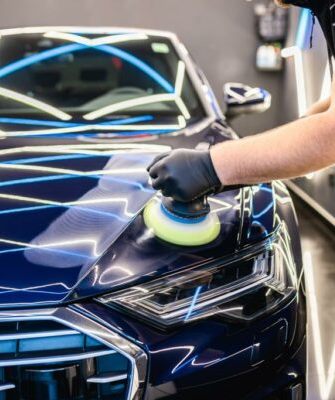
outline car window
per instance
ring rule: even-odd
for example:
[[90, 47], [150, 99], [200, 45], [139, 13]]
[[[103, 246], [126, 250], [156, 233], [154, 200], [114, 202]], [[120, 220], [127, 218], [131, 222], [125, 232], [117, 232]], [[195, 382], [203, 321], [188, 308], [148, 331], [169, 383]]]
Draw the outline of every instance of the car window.
[[57, 109], [64, 115], [75, 116], [92, 121], [119, 115], [127, 115], [152, 114], [156, 117], [180, 117], [188, 120], [204, 116], [204, 111], [197, 94], [186, 72], [184, 63], [179, 58], [172, 44], [168, 38], [157, 36], [150, 36], [140, 33], [116, 33], [112, 35], [84, 35], [50, 31], [43, 34], [30, 34], [6, 36], [1, 39], [0, 48], [0, 114], [46, 113]]

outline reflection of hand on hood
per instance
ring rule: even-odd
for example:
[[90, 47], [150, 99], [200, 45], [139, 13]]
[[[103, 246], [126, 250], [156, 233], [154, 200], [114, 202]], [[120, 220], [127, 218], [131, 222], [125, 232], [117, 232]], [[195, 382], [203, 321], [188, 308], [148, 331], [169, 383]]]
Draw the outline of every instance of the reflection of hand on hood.
[[[152, 158], [151, 154], [138, 154], [134, 155], [123, 154], [113, 156], [102, 171], [110, 171], [110, 174], [103, 174], [97, 182], [96, 186], [79, 199], [68, 205], [68, 209], [56, 219], [40, 234], [33, 239], [30, 244], [39, 248], [30, 248], [25, 251], [25, 257], [29, 262], [40, 265], [64, 268], [90, 264], [104, 252], [116, 239], [136, 214], [152, 196], [153, 192], [147, 186], [148, 176], [145, 168]], [[53, 251], [46, 251], [42, 248], [49, 248]], [[81, 180], [74, 180], [75, 185]]]

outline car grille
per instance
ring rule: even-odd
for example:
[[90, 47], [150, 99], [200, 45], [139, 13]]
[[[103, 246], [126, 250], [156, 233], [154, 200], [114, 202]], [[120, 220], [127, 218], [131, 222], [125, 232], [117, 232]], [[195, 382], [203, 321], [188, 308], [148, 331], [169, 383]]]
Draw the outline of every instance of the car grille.
[[122, 400], [127, 398], [128, 386], [128, 376], [131, 369], [130, 362], [125, 356], [93, 338], [76, 330], [67, 327], [56, 321], [40, 320], [0, 322], [0, 400], [40, 400], [101, 399]]

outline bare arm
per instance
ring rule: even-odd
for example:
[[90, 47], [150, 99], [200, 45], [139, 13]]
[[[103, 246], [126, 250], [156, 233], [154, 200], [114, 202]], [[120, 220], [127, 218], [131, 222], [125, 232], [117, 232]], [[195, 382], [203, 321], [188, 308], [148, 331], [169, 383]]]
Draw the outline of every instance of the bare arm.
[[211, 150], [211, 157], [216, 172], [223, 185], [230, 185], [267, 182], [272, 180], [296, 177], [327, 167], [335, 163], [335, 108], [333, 99], [332, 104], [327, 111], [309, 116], [265, 133], [235, 141], [231, 141], [216, 145]]
[[182, 202], [189, 202], [204, 195], [216, 192], [222, 189], [222, 185], [227, 186], [243, 184], [255, 184], [304, 175], [326, 167], [335, 163], [335, 83], [330, 101], [316, 105], [309, 112], [309, 116], [265, 133], [239, 140], [232, 140], [213, 146], [210, 151], [204, 150], [176, 149], [168, 153], [160, 155], [148, 166], [148, 171], [152, 181], [152, 185], [156, 190], [160, 190], [165, 197], [170, 197]]
[[313, 104], [308, 110], [306, 114], [306, 116], [310, 116], [319, 113], [324, 112], [328, 110], [331, 104], [331, 99], [329, 96], [329, 98], [322, 100], [319, 101]]

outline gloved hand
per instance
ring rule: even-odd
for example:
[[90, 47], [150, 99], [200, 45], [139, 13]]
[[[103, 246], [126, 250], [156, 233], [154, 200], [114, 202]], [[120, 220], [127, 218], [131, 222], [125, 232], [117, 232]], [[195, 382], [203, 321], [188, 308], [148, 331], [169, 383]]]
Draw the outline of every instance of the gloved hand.
[[204, 151], [184, 149], [178, 149], [158, 156], [147, 169], [152, 180], [153, 189], [160, 190], [165, 197], [171, 197], [175, 200], [182, 202], [189, 202], [203, 196], [219, 192], [223, 187], [214, 169], [209, 151]]

